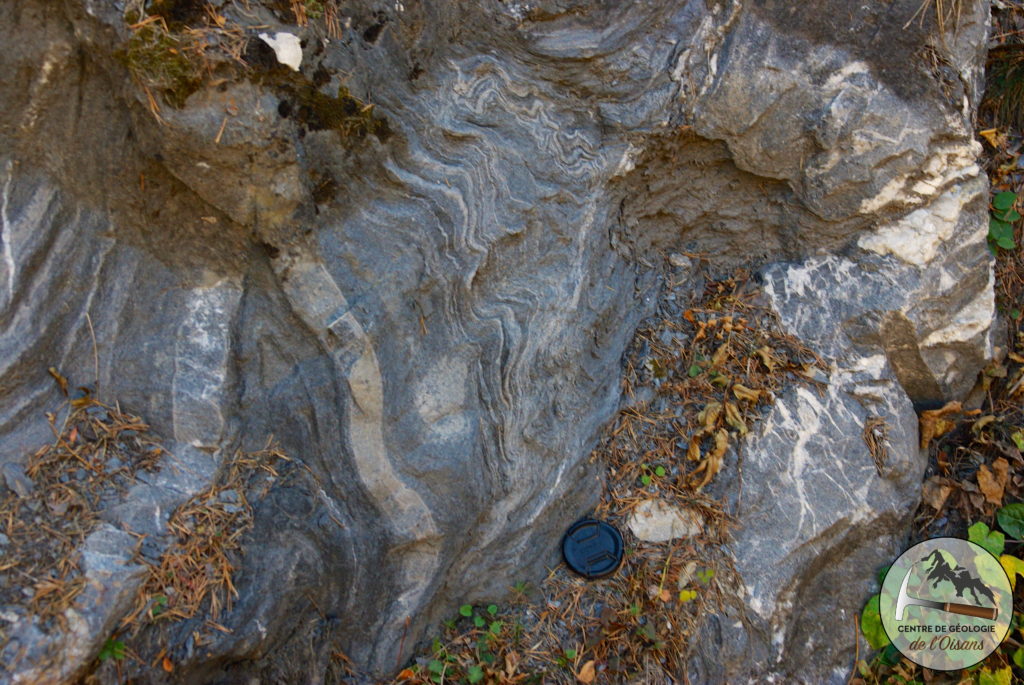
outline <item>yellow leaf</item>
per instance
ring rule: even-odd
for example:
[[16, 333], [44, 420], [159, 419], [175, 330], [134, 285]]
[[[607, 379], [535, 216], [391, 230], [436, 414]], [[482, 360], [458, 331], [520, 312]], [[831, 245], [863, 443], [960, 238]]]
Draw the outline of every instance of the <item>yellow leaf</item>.
[[1002, 137], [998, 129], [994, 128], [979, 130], [978, 134], [986, 140], [992, 147], [997, 149], [1001, 147]]
[[760, 391], [748, 388], [741, 384], [738, 383], [733, 385], [733, 392], [738, 400], [744, 400], [756, 403], [760, 398]]
[[1000, 558], [1000, 562], [1010, 581], [1011, 589], [1015, 589], [1016, 575], [1024, 575], [1024, 561], [1011, 555], [1003, 554]]
[[588, 685], [594, 681], [596, 674], [595, 663], [593, 659], [585, 663], [581, 668], [576, 677], [580, 682]]
[[679, 602], [685, 602], [692, 601], [697, 596], [697, 592], [694, 590], [681, 590], [679, 593]]
[[978, 682], [994, 685], [1011, 685], [1012, 681], [1012, 669], [1009, 665], [994, 671], [987, 667], [983, 668], [980, 673]]

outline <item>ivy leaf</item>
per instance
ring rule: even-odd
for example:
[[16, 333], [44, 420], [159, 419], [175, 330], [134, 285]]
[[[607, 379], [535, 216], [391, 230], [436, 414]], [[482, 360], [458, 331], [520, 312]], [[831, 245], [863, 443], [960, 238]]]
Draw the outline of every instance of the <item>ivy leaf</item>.
[[1024, 538], [1024, 503], [1015, 503], [1004, 506], [998, 510], [996, 516], [999, 524], [1002, 529], [1013, 538], [1018, 539]]
[[992, 202], [993, 207], [998, 210], [1005, 210], [1011, 208], [1015, 203], [1017, 198], [1015, 193], [1008, 191], [1004, 191], [995, 195]]
[[487, 612], [492, 616], [496, 615], [498, 609], [497, 605], [492, 604], [487, 607]]
[[990, 217], [989, 226], [989, 238], [997, 242], [997, 243], [1009, 239], [1011, 242], [1013, 238], [1013, 228], [1011, 224], [996, 217]]
[[861, 618], [861, 631], [868, 643], [872, 648], [877, 650], [886, 647], [891, 642], [883, 627], [879, 607], [879, 595], [875, 594], [869, 599], [862, 611]]
[[987, 525], [983, 522], [979, 521], [972, 525], [968, 529], [968, 540], [980, 546], [997, 558], [1002, 554], [1005, 544], [1005, 535], [998, 531], [991, 531]]

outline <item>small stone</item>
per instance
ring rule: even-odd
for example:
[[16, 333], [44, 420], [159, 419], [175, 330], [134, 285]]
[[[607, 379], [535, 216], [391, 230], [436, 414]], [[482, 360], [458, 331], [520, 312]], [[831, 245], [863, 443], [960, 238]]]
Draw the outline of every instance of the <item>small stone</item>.
[[18, 496], [24, 498], [29, 496], [34, 490], [34, 485], [24, 472], [21, 466], [15, 463], [6, 463], [0, 468], [0, 472], [8, 488], [15, 492]]
[[688, 269], [692, 268], [692, 260], [678, 253], [674, 253], [669, 256], [669, 263], [674, 267], [681, 269]]
[[4, 534], [0, 533], [0, 547], [6, 546], [10, 541], [8, 537]]
[[695, 512], [668, 504], [660, 500], [646, 500], [636, 507], [628, 522], [628, 527], [638, 539], [649, 542], [663, 542], [679, 538], [697, 535], [701, 532], [703, 524], [702, 517]]

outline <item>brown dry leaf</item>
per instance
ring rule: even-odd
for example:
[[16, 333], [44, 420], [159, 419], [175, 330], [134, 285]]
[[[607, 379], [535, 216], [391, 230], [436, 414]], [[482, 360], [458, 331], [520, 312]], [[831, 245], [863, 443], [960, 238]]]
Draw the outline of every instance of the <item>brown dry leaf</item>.
[[978, 485], [986, 500], [998, 507], [1002, 502], [1009, 476], [1009, 462], [1001, 457], [992, 464], [991, 470], [987, 465], [982, 465], [979, 469], [977, 476]]
[[[162, 661], [162, 667], [165, 672], [169, 673], [173, 672], [174, 668], [173, 662], [169, 658], [165, 656]], [[410, 669], [406, 669], [407, 672]]]
[[711, 401], [698, 413], [698, 420], [702, 425], [704, 432], [709, 433], [715, 428], [722, 411], [722, 404], [716, 401]]
[[756, 353], [770, 372], [774, 371], [775, 367], [777, 366], [778, 362], [771, 353], [771, 350], [768, 346], [764, 346], [756, 351]]
[[919, 420], [920, 434], [920, 449], [926, 449], [932, 440], [948, 432], [955, 424], [945, 419], [948, 415], [960, 412], [962, 408], [961, 402], [955, 401], [948, 403], [939, 410], [926, 410], [921, 412]]
[[977, 475], [977, 480], [979, 488], [985, 497], [986, 501], [998, 506], [1002, 501], [1005, 484], [1005, 480], [1001, 483], [988, 467], [989, 466], [983, 464], [979, 469]]
[[725, 405], [726, 422], [740, 433], [740, 435], [744, 435], [748, 432], [748, 428], [737, 407], [734, 403], [728, 402]]
[[577, 679], [582, 683], [589, 684], [593, 682], [596, 676], [595, 660], [590, 660], [584, 664], [576, 675]]
[[1016, 353], [1011, 351], [1012, 352], [1008, 352], [1007, 356], [1013, 361], [1024, 364], [1024, 357]]
[[729, 352], [729, 343], [727, 342], [719, 346], [712, 356], [712, 366], [721, 366], [727, 359]]
[[996, 476], [997, 480], [1005, 486], [1009, 478], [1009, 472], [1010, 466], [1008, 460], [1002, 457], [998, 457], [992, 464], [992, 469]]
[[48, 369], [49, 374], [55, 379], [59, 386], [63, 395], [68, 396], [68, 380], [58, 372], [56, 368], [51, 366]]
[[512, 678], [516, 673], [520, 659], [518, 653], [511, 651], [505, 655], [505, 673], [508, 678]]
[[923, 501], [937, 511], [941, 511], [953, 488], [947, 479], [937, 476], [933, 476], [926, 481], [922, 487], [922, 497]]
[[695, 475], [703, 471], [703, 477], [699, 483], [694, 486], [698, 491], [711, 481], [721, 468], [724, 456], [728, 448], [729, 442], [729, 434], [727, 430], [723, 428], [718, 430], [715, 436], [715, 446], [704, 461], [694, 470], [693, 474]]
[[672, 597], [672, 593], [666, 589], [662, 589], [659, 596], [662, 602], [667, 602], [671, 601]]
[[700, 447], [700, 441], [698, 438], [694, 437], [690, 442], [687, 452], [687, 458], [691, 461], [699, 461], [701, 456]]
[[996, 420], [996, 417], [993, 415], [987, 415], [980, 418], [972, 424], [971, 428], [972, 432], [977, 433]]
[[760, 398], [760, 391], [748, 388], [741, 384], [738, 383], [733, 385], [733, 392], [738, 400], [744, 400], [756, 403]]

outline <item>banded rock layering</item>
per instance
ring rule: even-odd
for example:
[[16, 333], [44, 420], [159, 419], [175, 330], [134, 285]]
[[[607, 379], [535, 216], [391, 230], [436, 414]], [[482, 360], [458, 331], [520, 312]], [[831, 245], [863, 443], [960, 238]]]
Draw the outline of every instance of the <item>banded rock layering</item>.
[[[555, 562], [560, 535], [600, 494], [598, 467], [585, 459], [619, 403], [620, 358], [638, 322], [654, 309], [669, 251], [703, 251], [720, 270], [743, 264], [761, 269], [764, 291], [786, 327], [819, 353], [831, 368], [822, 396], [798, 389], [783, 397], [744, 447], [740, 526], [733, 552], [745, 583], [732, 614], [716, 617], [690, 677], [707, 682], [771, 676], [835, 677], [852, 663], [852, 629], [810, 634], [821, 622], [846, 626], [866, 595], [873, 569], [899, 547], [923, 472], [913, 408], [965, 395], [989, 355], [994, 310], [990, 259], [985, 246], [986, 189], [971, 134], [987, 27], [985, 2], [967, 3], [944, 36], [918, 0], [871, 3], [830, 0], [812, 8], [778, 0], [652, 2], [344, 2], [334, 37], [315, 21], [299, 27], [286, 3], [209, 3], [247, 41], [246, 68], [217, 66], [174, 98], [141, 82], [126, 4], [112, 0], [24, 1], [0, 8], [0, 189], [0, 315], [1, 461], [16, 466], [52, 435], [45, 416], [63, 400], [48, 367], [145, 417], [169, 450], [159, 476], [138, 484], [89, 541], [82, 568], [90, 582], [70, 622], [75, 641], [42, 631], [30, 616], [0, 614], [5, 625], [4, 682], [67, 680], [84, 668], [125, 614], [142, 577], [126, 529], [146, 535], [158, 554], [168, 513], [202, 487], [235, 449], [259, 449], [271, 435], [313, 478], [274, 488], [261, 500], [237, 582], [239, 597], [206, 645], [187, 640], [195, 621], [179, 627], [174, 681], [201, 682], [252, 675], [315, 682], [336, 650], [369, 674], [391, 674], [429, 628], [461, 603], [501, 597], [510, 584]], [[868, 416], [887, 421], [889, 460], [875, 465], [861, 436]], [[259, 32], [289, 46], [289, 65], [280, 65]], [[734, 454], [716, 483], [727, 494], [738, 476]]]

